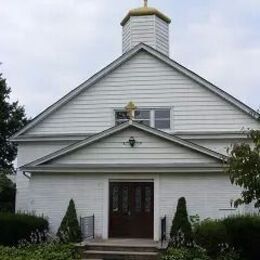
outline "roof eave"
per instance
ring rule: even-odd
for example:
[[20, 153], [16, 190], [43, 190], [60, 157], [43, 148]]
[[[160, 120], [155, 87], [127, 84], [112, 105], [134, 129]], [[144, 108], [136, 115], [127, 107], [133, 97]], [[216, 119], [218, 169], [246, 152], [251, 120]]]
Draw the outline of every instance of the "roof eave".
[[121, 22], [121, 26], [124, 26], [132, 16], [143, 16], [154, 15], [158, 17], [164, 21], [165, 22], [169, 24], [171, 23], [171, 19], [158, 10], [153, 8], [141, 8], [139, 9], [135, 9], [128, 12], [128, 13]]
[[208, 173], [225, 172], [225, 164], [190, 164], [184, 163], [186, 164], [145, 164], [141, 165], [135, 164], [131, 165], [127, 164], [116, 164], [94, 165], [90, 165], [86, 164], [82, 165], [61, 165], [43, 166], [39, 166], [23, 167], [19, 169], [24, 172], [35, 173], [76, 173], [74, 172], [81, 173], [113, 173], [117, 172], [124, 173], [140, 173], [140, 171], [143, 173], [165, 172], [166, 173]]

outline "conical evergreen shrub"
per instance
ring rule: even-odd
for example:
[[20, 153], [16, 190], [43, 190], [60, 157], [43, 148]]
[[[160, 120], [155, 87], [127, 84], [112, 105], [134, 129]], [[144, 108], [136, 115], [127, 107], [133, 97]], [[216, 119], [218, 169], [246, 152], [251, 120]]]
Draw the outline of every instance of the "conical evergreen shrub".
[[183, 197], [179, 199], [175, 215], [173, 220], [171, 229], [170, 234], [172, 245], [177, 246], [192, 246], [193, 242], [193, 237], [191, 223], [189, 222], [187, 210], [186, 205], [186, 201], [184, 197]]
[[71, 199], [65, 215], [58, 230], [57, 235], [63, 243], [64, 242], [80, 242], [81, 240], [81, 232], [77, 216], [75, 205], [73, 199]]

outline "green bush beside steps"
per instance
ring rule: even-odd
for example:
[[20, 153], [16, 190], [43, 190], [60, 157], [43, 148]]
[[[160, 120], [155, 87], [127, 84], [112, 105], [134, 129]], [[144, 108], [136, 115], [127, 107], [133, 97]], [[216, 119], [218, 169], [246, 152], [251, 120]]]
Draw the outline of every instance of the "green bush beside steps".
[[39, 239], [39, 235], [41, 235], [41, 239], [44, 238], [42, 234], [43, 234], [47, 231], [49, 226], [48, 221], [44, 218], [31, 215], [23, 214], [0, 213], [0, 245], [10, 246], [14, 246], [18, 244], [22, 240], [27, 240], [31, 242], [32, 238], [36, 240]]
[[203, 221], [199, 221], [199, 216], [188, 216], [185, 197], [179, 199], [173, 220], [170, 235], [169, 247], [162, 257], [162, 260], [260, 260], [260, 215], [235, 215], [216, 220], [211, 219], [207, 219]]
[[194, 224], [192, 230], [193, 242], [188, 245], [186, 243], [178, 244], [174, 244], [170, 246], [165, 254], [163, 255], [162, 260], [241, 260], [260, 260], [260, 215], [237, 215], [218, 220], [208, 219]]
[[205, 249], [210, 257], [215, 258], [217, 257], [226, 245], [233, 249], [240, 254], [240, 260], [260, 260], [260, 215], [239, 215], [229, 217], [219, 220], [207, 220], [203, 221], [195, 226], [194, 231], [194, 237], [195, 243]]

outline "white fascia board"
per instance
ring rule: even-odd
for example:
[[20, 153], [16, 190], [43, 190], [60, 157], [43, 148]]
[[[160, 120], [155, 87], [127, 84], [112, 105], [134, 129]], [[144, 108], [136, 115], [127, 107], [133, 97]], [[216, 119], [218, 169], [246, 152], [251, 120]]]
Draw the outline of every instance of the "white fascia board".
[[20, 170], [25, 172], [34, 173], [76, 173], [74, 172], [81, 173], [112, 173], [116, 172], [121, 173], [155, 173], [224, 173], [225, 169], [225, 165], [217, 164], [175, 164], [169, 165], [165, 164], [139, 165], [138, 164], [132, 165], [125, 165], [121, 164], [117, 165], [108, 165], [110, 164], [102, 165], [84, 165], [61, 165], [47, 166], [25, 167]]
[[[182, 131], [174, 132], [168, 131], [167, 133], [171, 135], [174, 135], [182, 139], [187, 140], [193, 139], [194, 140], [201, 140], [208, 139], [212, 140], [235, 139], [248, 139], [248, 131], [201, 131], [203, 132], [197, 131]], [[42, 142], [59, 141], [81, 141], [85, 139], [95, 135], [99, 133], [91, 133], [89, 134], [73, 134], [67, 135], [69, 134], [45, 135], [29, 135], [17, 137], [14, 142], [20, 143], [36, 141]]]

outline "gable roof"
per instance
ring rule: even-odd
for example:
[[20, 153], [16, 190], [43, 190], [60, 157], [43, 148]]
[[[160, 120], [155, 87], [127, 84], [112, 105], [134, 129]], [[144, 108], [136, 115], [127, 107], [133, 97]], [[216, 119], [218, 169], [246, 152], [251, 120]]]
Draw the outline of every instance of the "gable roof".
[[87, 89], [114, 70], [124, 63], [130, 59], [140, 51], [145, 51], [156, 58], [167, 64], [202, 86], [206, 88], [223, 99], [232, 104], [239, 109], [243, 111], [252, 117], [256, 119], [260, 116], [258, 112], [251, 108], [234, 97], [206, 80], [190, 70], [175, 61], [171, 59], [167, 56], [151, 47], [143, 43], [140, 43], [132, 49], [122, 55], [114, 61], [73, 90], [71, 91], [55, 103], [47, 108], [37, 116], [27, 125], [22, 129], [15, 134], [10, 138], [13, 141], [15, 141], [17, 137], [23, 134], [27, 131], [32, 128], [52, 113], [75, 97], [79, 95], [83, 91]]
[[25, 170], [32, 167], [36, 167], [47, 163], [51, 161], [59, 158], [79, 149], [90, 145], [99, 141], [109, 136], [119, 132], [127, 128], [132, 127], [161, 138], [168, 141], [204, 155], [205, 156], [215, 159], [221, 162], [226, 161], [227, 157], [223, 155], [201, 146], [184, 140], [180, 138], [175, 136], [156, 129], [141, 124], [130, 120], [118, 126], [113, 127], [102, 132], [87, 138], [82, 141], [77, 142], [48, 155], [38, 159], [30, 163], [25, 165], [20, 168], [21, 170]]

